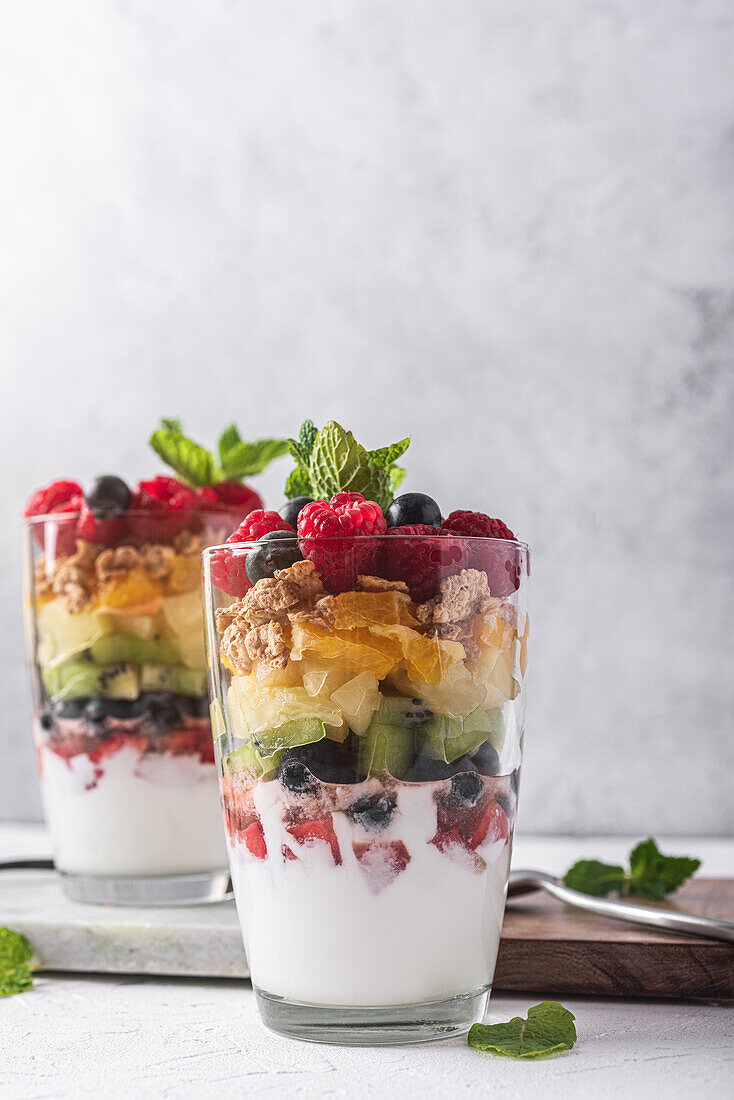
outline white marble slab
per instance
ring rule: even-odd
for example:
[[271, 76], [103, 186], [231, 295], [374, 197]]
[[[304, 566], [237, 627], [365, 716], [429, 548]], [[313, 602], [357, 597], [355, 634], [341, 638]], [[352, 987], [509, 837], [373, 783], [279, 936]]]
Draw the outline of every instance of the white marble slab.
[[[123, 974], [227, 978], [247, 978], [248, 971], [234, 902], [191, 907], [144, 909], [79, 904], [66, 899], [55, 873], [45, 871], [0, 871], [0, 923], [23, 932], [34, 946], [44, 970]], [[633, 842], [628, 838], [599, 838], [517, 837], [512, 865], [536, 867], [560, 874], [575, 859], [593, 856], [613, 860], [624, 856]], [[702, 857], [706, 875], [731, 873], [734, 863], [734, 842], [721, 839], [663, 838], [662, 850]], [[45, 831], [37, 825], [0, 826], [0, 858], [48, 856], [49, 852]]]

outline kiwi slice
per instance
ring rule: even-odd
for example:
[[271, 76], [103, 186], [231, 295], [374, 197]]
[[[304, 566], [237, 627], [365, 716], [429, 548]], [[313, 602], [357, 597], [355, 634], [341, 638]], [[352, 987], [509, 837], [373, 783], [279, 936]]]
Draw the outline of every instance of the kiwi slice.
[[412, 729], [416, 729], [425, 725], [433, 717], [433, 712], [422, 700], [401, 695], [383, 695], [374, 717], [378, 723], [394, 726], [401, 726]]
[[314, 743], [323, 739], [326, 735], [326, 730], [323, 721], [314, 717], [310, 717], [286, 722], [276, 727], [260, 730], [255, 734], [258, 750], [264, 755], [270, 756], [287, 748]]
[[97, 639], [89, 649], [93, 661], [98, 664], [110, 664], [122, 662], [133, 662], [138, 664], [149, 663], [172, 665], [180, 661], [180, 652], [175, 642], [167, 638], [147, 638], [132, 634], [118, 634], [107, 634]]
[[141, 690], [149, 692], [170, 692], [174, 694], [197, 696], [205, 696], [207, 689], [207, 676], [205, 670], [188, 668], [182, 665], [150, 664], [143, 664], [140, 668], [140, 682]]
[[411, 766], [414, 754], [415, 738], [414, 730], [405, 726], [386, 723], [375, 717], [364, 735], [358, 739], [358, 770], [364, 774], [379, 775], [386, 771], [397, 779], [403, 778]]
[[101, 666], [82, 659], [73, 659], [59, 666], [42, 670], [42, 675], [47, 692], [52, 699], [61, 701], [87, 697], [99, 697], [109, 699], [135, 700], [138, 696], [140, 688], [138, 668], [131, 664], [120, 664]]
[[434, 715], [423, 728], [424, 750], [427, 754], [449, 763], [481, 746], [485, 741], [489, 741], [499, 750], [504, 739], [504, 723], [501, 707], [489, 710], [477, 709], [464, 719], [446, 715]]
[[277, 751], [273, 756], [264, 757], [253, 743], [245, 743], [232, 751], [222, 759], [222, 768], [225, 776], [230, 776], [239, 771], [243, 770], [257, 778], [261, 778], [265, 775], [277, 771], [284, 750]]

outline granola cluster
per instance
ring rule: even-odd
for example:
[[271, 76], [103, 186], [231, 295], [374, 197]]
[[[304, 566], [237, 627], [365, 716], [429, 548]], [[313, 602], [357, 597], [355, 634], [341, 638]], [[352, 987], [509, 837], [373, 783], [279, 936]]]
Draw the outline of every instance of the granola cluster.
[[113, 548], [105, 548], [99, 544], [77, 539], [75, 552], [67, 557], [58, 556], [51, 560], [42, 559], [35, 567], [34, 582], [36, 598], [44, 599], [54, 596], [62, 601], [68, 613], [77, 614], [91, 603], [96, 587], [120, 580], [134, 569], [143, 569], [153, 580], [164, 581], [170, 577], [174, 569], [176, 557], [198, 558], [205, 542], [200, 535], [185, 530], [174, 538], [173, 546], [159, 543], [146, 543], [139, 547], [124, 545]]

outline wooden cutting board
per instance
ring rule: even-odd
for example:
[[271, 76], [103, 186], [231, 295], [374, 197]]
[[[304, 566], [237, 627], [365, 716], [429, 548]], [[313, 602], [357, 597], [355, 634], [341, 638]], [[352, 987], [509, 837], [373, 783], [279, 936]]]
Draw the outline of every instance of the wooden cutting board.
[[[572, 909], [538, 891], [507, 902], [494, 986], [497, 990], [635, 997], [711, 999], [734, 999], [734, 944], [637, 928]], [[670, 902], [660, 904], [666, 908], [734, 921], [734, 878], [696, 878], [685, 884]]]

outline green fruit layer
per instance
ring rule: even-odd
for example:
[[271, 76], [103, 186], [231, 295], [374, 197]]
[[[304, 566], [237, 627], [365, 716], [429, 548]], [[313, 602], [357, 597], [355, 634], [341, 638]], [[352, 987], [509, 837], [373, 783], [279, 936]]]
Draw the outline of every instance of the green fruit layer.
[[100, 666], [84, 660], [71, 660], [54, 668], [41, 670], [46, 689], [50, 697], [60, 700], [67, 700], [92, 696], [112, 699], [133, 700], [139, 696], [139, 671], [136, 666], [127, 664]]
[[109, 634], [98, 638], [91, 646], [90, 651], [93, 662], [100, 664], [110, 664], [122, 662], [131, 662], [139, 664], [149, 663], [173, 665], [180, 661], [180, 652], [175, 642], [166, 638], [146, 638], [133, 634]]
[[207, 691], [207, 678], [205, 670], [187, 668], [181, 665], [149, 664], [143, 664], [140, 668], [140, 687], [143, 692], [170, 692], [176, 694], [196, 696], [204, 696]]

